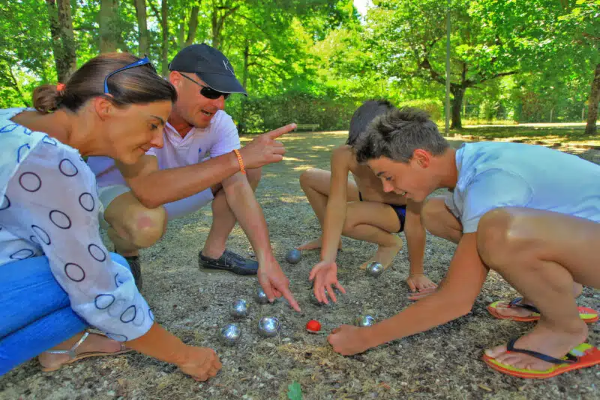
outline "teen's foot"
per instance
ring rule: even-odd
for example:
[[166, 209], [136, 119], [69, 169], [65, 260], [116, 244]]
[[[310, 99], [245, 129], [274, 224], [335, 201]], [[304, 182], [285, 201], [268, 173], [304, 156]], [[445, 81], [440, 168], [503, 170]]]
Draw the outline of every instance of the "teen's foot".
[[361, 269], [366, 269], [367, 265], [372, 262], [380, 262], [385, 270], [391, 265], [395, 257], [399, 252], [402, 248], [403, 244], [402, 239], [394, 235], [395, 244], [391, 246], [381, 246], [380, 244], [374, 256], [360, 266]]
[[[301, 251], [304, 250], [309, 250], [320, 249], [322, 246], [322, 239], [320, 236], [320, 238], [307, 242], [296, 248], [296, 249]], [[342, 245], [341, 240], [338, 246], [338, 250], [342, 250]]]
[[[494, 310], [500, 315], [507, 317], [529, 317], [533, 315], [534, 311], [528, 309], [523, 307], [516, 306], [510, 306], [510, 302], [507, 301], [498, 303]], [[533, 306], [533, 303], [524, 298], [517, 304], [524, 305], [529, 305]]]
[[[542, 322], [538, 323], [534, 330], [517, 340], [514, 346], [517, 349], [530, 350], [556, 358], [561, 358], [578, 345], [582, 343], [587, 339], [588, 333], [588, 329], [585, 323], [578, 319], [577, 322], [573, 321], [573, 328], [567, 331], [563, 327], [559, 328], [555, 326], [547, 326]], [[553, 364], [539, 359], [526, 354], [513, 352], [509, 353], [505, 344], [491, 349], [486, 350], [486, 354], [501, 363], [523, 369], [542, 371], [549, 369]]]
[[[532, 310], [526, 308], [528, 307], [520, 307], [517, 305], [527, 305], [535, 307], [533, 303], [526, 298], [522, 298], [521, 302], [518, 302], [516, 306], [510, 306], [510, 302], [507, 301], [498, 303], [495, 309], [498, 314], [502, 316], [511, 317], [519, 317], [524, 318], [532, 316], [535, 312]], [[581, 284], [574, 283], [573, 288], [573, 293], [576, 298], [580, 296], [583, 289]]]
[[[122, 346], [120, 342], [111, 339], [105, 336], [93, 333], [90, 333], [88, 337], [75, 350], [75, 354], [78, 355], [84, 353], [100, 352], [108, 355], [122, 351]], [[40, 363], [44, 369], [56, 369], [61, 365], [71, 360], [70, 354], [53, 354], [45, 352], [38, 357]], [[81, 338], [82, 334], [79, 334], [74, 337], [66, 341], [49, 350], [70, 350]]]

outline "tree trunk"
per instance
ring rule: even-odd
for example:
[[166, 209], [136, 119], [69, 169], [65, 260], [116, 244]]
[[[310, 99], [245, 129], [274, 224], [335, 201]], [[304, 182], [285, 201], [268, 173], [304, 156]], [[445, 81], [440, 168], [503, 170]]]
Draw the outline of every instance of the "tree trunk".
[[184, 45], [184, 47], [190, 46], [194, 42], [198, 25], [198, 20], [199, 6], [194, 6], [192, 9], [189, 22], [188, 25], [188, 35]]
[[71, 74], [76, 68], [76, 50], [71, 15], [71, 6], [69, 0], [46, 0], [48, 10], [53, 51], [57, 74], [57, 78], [59, 82], [66, 82]]
[[212, 14], [211, 25], [212, 23], [212, 46], [216, 49], [218, 49], [220, 44], [220, 27], [218, 21], [218, 10], [214, 7]]
[[591, 91], [588, 102], [588, 115], [586, 127], [585, 134], [590, 135], [595, 135], [597, 132], [597, 125], [598, 113], [600, 98], [600, 64], [597, 64], [595, 71], [594, 78], [591, 85]]
[[71, 13], [71, 4], [69, 0], [58, 0], [58, 19], [63, 50], [63, 57], [62, 61], [64, 70], [68, 76], [77, 69], [76, 54], [76, 45], [74, 35]]
[[100, 5], [99, 21], [100, 29], [100, 52], [103, 53], [116, 51], [118, 42], [117, 38], [118, 32], [118, 28], [116, 12], [118, 7], [117, 0], [101, 0]]
[[451, 111], [451, 129], [461, 129], [462, 127], [461, 114], [462, 104], [466, 88], [462, 86], [454, 86], [450, 89], [453, 95]]
[[146, 0], [134, 0], [134, 4], [136, 9], [136, 14], [138, 25], [138, 27], [139, 56], [150, 55], [149, 42], [149, 37], [147, 25], [147, 19]]
[[168, 74], [168, 34], [169, 36], [168, 27], [168, 0], [162, 0], [161, 11], [161, 18], [162, 40], [162, 49], [161, 56], [162, 62], [161, 73], [165, 78]]
[[[245, 89], [247, 85], [249, 67], [249, 43], [247, 39], [246, 41], [244, 51], [244, 59], [242, 79], [242, 84]], [[247, 128], [245, 123], [246, 119], [246, 109], [247, 97], [243, 96], [241, 103], [241, 107], [239, 127], [242, 133], [247, 133]]]

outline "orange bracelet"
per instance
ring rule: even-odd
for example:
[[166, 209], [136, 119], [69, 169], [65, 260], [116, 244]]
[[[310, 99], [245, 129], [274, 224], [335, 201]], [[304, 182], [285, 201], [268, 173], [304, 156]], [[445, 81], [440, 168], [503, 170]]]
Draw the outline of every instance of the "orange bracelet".
[[235, 149], [233, 151], [237, 157], [240, 168], [240, 171], [244, 174], [246, 174], [246, 172], [243, 160], [239, 150]]

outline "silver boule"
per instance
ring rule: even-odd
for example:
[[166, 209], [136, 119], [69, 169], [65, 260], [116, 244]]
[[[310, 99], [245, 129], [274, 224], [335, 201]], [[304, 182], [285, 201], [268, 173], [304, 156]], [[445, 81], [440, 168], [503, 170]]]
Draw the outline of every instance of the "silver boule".
[[375, 324], [375, 318], [370, 315], [361, 315], [363, 316], [359, 316], [356, 320], [356, 325], [360, 327], [367, 327], [371, 326]]
[[236, 344], [239, 340], [241, 336], [241, 329], [238, 324], [231, 323], [224, 326], [221, 330], [221, 339], [224, 343], [228, 345], [232, 345]]
[[369, 276], [374, 277], [378, 277], [384, 272], [384, 268], [381, 263], [377, 262], [372, 262], [367, 265], [366, 270], [366, 274]]
[[244, 317], [248, 316], [248, 305], [246, 301], [247, 300], [239, 299], [241, 300], [236, 300], [233, 304], [231, 308], [231, 315], [234, 317]]
[[277, 317], [264, 317], [259, 320], [258, 326], [258, 330], [261, 336], [266, 337], [272, 337], [276, 336], [279, 332], [280, 328], [280, 323]]
[[260, 304], [265, 304], [269, 303], [269, 300], [266, 294], [262, 288], [260, 286], [257, 290], [256, 297], [257, 302]]
[[300, 251], [296, 249], [291, 249], [286, 255], [286, 261], [292, 264], [296, 264], [300, 261], [302, 257], [302, 253]]

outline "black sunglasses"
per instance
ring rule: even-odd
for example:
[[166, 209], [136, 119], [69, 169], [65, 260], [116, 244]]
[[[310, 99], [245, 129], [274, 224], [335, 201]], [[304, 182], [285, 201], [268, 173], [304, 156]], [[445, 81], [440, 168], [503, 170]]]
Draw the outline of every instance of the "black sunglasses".
[[217, 99], [222, 96], [223, 96], [226, 101], [228, 97], [229, 97], [231, 93], [223, 93], [215, 90], [207, 86], [201, 84], [190, 78], [182, 73], [180, 73], [183, 77], [193, 82], [197, 85], [201, 87], [200, 94], [205, 97], [209, 99]]

